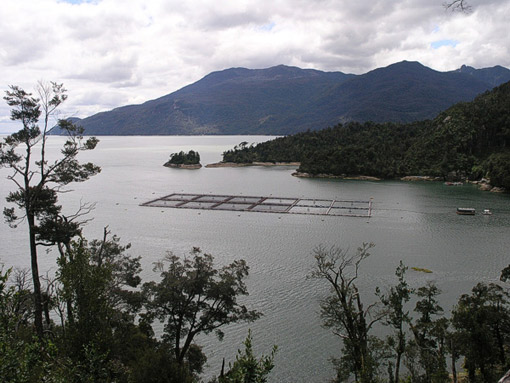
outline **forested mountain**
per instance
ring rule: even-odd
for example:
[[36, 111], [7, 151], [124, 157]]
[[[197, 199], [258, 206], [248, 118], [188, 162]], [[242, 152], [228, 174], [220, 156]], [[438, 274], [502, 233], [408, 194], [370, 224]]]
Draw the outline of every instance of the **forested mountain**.
[[[198, 81], [166, 96], [137, 105], [126, 106], [91, 116], [80, 121], [87, 135], [247, 134], [292, 134], [310, 129], [315, 130], [349, 121], [410, 122], [431, 118], [441, 111], [460, 101], [470, 101], [478, 94], [504, 82], [510, 80], [510, 70], [502, 67], [487, 68], [479, 70], [464, 66], [457, 71], [439, 72], [415, 62], [405, 61], [361, 75], [352, 75], [339, 72], [326, 72], [280, 65], [272, 68], [253, 70], [241, 68], [234, 68], [212, 73]], [[54, 134], [60, 133], [55, 129]]]
[[318, 131], [310, 131], [279, 138], [250, 147], [245, 143], [224, 153], [224, 162], [302, 162], [298, 171], [314, 175], [323, 174], [338, 176], [363, 175], [390, 178], [412, 175], [424, 175], [448, 178], [466, 178], [478, 179], [485, 176], [490, 177], [493, 185], [502, 186], [510, 190], [510, 81], [479, 96], [472, 102], [459, 103], [440, 113], [434, 119], [405, 124], [387, 123], [379, 124], [371, 122], [362, 123], [352, 122]]

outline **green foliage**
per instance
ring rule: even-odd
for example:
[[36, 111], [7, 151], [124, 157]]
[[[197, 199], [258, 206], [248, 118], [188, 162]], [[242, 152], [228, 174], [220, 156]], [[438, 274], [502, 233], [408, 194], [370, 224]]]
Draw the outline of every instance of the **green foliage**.
[[503, 153], [495, 153], [489, 156], [486, 162], [487, 173], [491, 181], [491, 184], [495, 186], [503, 187], [508, 190], [510, 190], [510, 152]]
[[57, 376], [53, 364], [55, 350], [51, 342], [38, 339], [33, 332], [31, 323], [32, 319], [31, 311], [32, 301], [30, 291], [25, 289], [24, 283], [8, 283], [13, 269], [5, 271], [1, 268], [0, 273], [0, 373], [1, 381], [7, 383], [17, 383], [49, 381]]
[[263, 355], [258, 359], [254, 354], [252, 344], [252, 337], [251, 330], [249, 330], [247, 338], [243, 343], [245, 347], [244, 351], [239, 350], [235, 361], [231, 366], [229, 363], [229, 371], [223, 375], [219, 377], [219, 383], [263, 383], [267, 382], [267, 377], [274, 367], [274, 358], [277, 351], [277, 346], [274, 346], [270, 355]]
[[386, 178], [392, 178], [410, 175], [424, 175], [441, 177], [450, 179], [463, 178], [478, 178], [489, 176], [494, 185], [508, 187], [510, 183], [510, 107], [510, 82], [478, 96], [473, 102], [458, 104], [439, 114], [434, 120], [403, 124], [386, 123], [378, 124], [370, 122], [360, 123], [353, 122], [317, 131], [310, 131], [289, 136], [282, 137], [253, 146], [240, 145], [223, 153], [223, 162], [301, 162], [298, 171], [314, 175], [323, 174], [338, 176], [349, 176], [362, 175]]
[[509, 265], [502, 270], [500, 278], [501, 281], [506, 282], [510, 281], [510, 265]]
[[169, 160], [166, 164], [183, 165], [192, 165], [199, 164], [200, 162], [200, 157], [199, 153], [192, 150], [191, 150], [187, 153], [181, 151], [177, 153], [172, 153]]
[[169, 344], [173, 345], [175, 360], [182, 365], [189, 353], [193, 340], [198, 333], [207, 334], [214, 331], [221, 340], [223, 335], [220, 328], [225, 325], [242, 321], [252, 321], [258, 318], [260, 314], [237, 302], [237, 297], [249, 294], [244, 281], [248, 274], [249, 269], [244, 260], [236, 261], [219, 269], [213, 268], [213, 258], [210, 254], [202, 253], [201, 249], [194, 247], [189, 256], [181, 259], [170, 252], [163, 261], [156, 264], [155, 269], [161, 273], [161, 282], [150, 282], [143, 285], [146, 312], [144, 316], [147, 321], [152, 322], [155, 318], [165, 323], [163, 340]]
[[500, 286], [493, 284], [478, 283], [472, 290], [471, 295], [465, 294], [461, 296], [457, 305], [452, 312], [452, 323], [459, 335], [458, 340], [460, 353], [465, 356], [465, 367], [468, 372], [470, 382], [477, 382], [478, 371], [483, 382], [490, 382], [495, 381], [508, 369], [508, 347], [510, 343], [510, 330], [509, 293]]
[[449, 334], [447, 331], [448, 327], [448, 320], [442, 316], [444, 311], [438, 303], [437, 298], [441, 291], [432, 283], [428, 283], [416, 290], [416, 294], [419, 299], [416, 303], [415, 311], [419, 316], [411, 323], [411, 327], [413, 338], [408, 347], [407, 353], [408, 357], [408, 366], [412, 373], [413, 381], [418, 381], [438, 383], [444, 383], [449, 382], [448, 373], [446, 369], [446, 345]]

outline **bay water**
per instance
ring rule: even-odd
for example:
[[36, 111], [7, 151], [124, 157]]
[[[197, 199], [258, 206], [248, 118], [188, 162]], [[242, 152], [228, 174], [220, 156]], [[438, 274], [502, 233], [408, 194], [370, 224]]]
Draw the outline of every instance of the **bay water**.
[[[72, 192], [60, 195], [65, 212], [72, 213], [83, 203], [96, 203], [84, 231], [87, 239], [101, 238], [104, 226], [131, 246], [129, 254], [142, 257], [144, 282], [159, 278], [151, 267], [169, 251], [183, 257], [195, 246], [214, 256], [217, 267], [241, 258], [251, 267], [247, 283], [250, 295], [241, 299], [247, 306], [265, 314], [254, 323], [240, 323], [224, 328], [225, 338], [221, 343], [213, 334], [200, 336], [197, 340], [208, 357], [203, 380], [219, 374], [222, 361], [233, 362], [237, 351], [251, 328], [257, 354], [269, 353], [274, 344], [278, 345], [275, 368], [270, 377], [273, 382], [325, 382], [334, 375], [329, 358], [340, 356], [341, 342], [329, 330], [321, 327], [318, 301], [328, 293], [328, 287], [321, 281], [306, 279], [314, 265], [313, 250], [318, 246], [338, 246], [353, 253], [364, 242], [375, 243], [370, 256], [362, 265], [358, 284], [366, 304], [375, 300], [373, 293], [376, 286], [383, 288], [397, 282], [393, 272], [401, 259], [406, 266], [430, 269], [432, 274], [408, 269], [407, 279], [411, 286], [418, 287], [431, 280], [442, 289], [441, 302], [447, 313], [461, 294], [466, 293], [478, 282], [496, 282], [502, 269], [510, 263], [510, 195], [481, 192], [473, 185], [447, 186], [439, 182], [365, 181], [326, 179], [304, 179], [291, 176], [296, 167], [203, 168], [196, 170], [173, 169], [162, 166], [173, 152], [193, 150], [200, 152], [202, 164], [220, 161], [222, 152], [241, 142], [255, 143], [274, 138], [265, 136], [181, 136], [147, 137], [130, 136], [126, 137], [102, 137], [96, 150], [80, 154], [80, 161], [91, 161], [102, 167], [102, 172], [85, 183], [71, 185]], [[371, 218], [339, 217], [141, 207], [141, 203], [176, 192], [346, 200], [373, 200], [373, 209]], [[6, 267], [29, 267], [30, 263], [25, 225], [12, 229], [3, 223], [0, 227], [1, 261]], [[6, 207], [5, 196], [15, 185], [5, 178], [11, 173], [6, 169], [0, 169], [0, 208]], [[50, 274], [55, 271], [56, 250], [40, 254], [40, 269]], [[48, 144], [51, 157], [57, 158], [64, 138], [51, 136]], [[457, 207], [474, 207], [477, 211], [476, 216], [460, 216], [455, 213]], [[479, 214], [486, 207], [494, 211], [492, 217]]]

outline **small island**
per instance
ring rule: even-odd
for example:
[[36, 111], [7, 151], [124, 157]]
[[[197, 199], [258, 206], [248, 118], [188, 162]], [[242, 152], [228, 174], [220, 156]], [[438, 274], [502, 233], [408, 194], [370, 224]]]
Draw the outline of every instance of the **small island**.
[[181, 151], [178, 153], [172, 153], [169, 160], [163, 166], [174, 168], [191, 169], [198, 169], [202, 167], [200, 163], [200, 157], [199, 153], [191, 150], [187, 153]]

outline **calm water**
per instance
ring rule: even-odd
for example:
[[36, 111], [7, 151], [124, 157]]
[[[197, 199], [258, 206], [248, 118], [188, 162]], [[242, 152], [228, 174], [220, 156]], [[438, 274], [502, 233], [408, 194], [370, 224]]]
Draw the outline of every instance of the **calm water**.
[[[510, 196], [479, 191], [470, 185], [447, 187], [439, 183], [409, 183], [394, 181], [379, 182], [301, 179], [290, 176], [294, 168], [227, 168], [190, 170], [170, 169], [162, 166], [172, 152], [194, 149], [200, 153], [203, 164], [220, 161], [222, 152], [243, 141], [257, 142], [269, 139], [264, 137], [102, 137], [97, 149], [82, 156], [81, 160], [90, 160], [104, 168], [102, 173], [83, 184], [73, 185], [73, 192], [61, 196], [67, 212], [73, 212], [82, 202], [95, 202], [94, 220], [87, 225], [85, 233], [88, 238], [100, 238], [104, 225], [132, 246], [130, 254], [143, 256], [144, 280], [156, 278], [151, 265], [169, 250], [180, 256], [197, 246], [214, 255], [218, 266], [239, 258], [246, 259], [252, 270], [247, 284], [251, 295], [245, 299], [248, 305], [264, 313], [263, 317], [254, 323], [227, 327], [224, 341], [220, 342], [213, 336], [203, 336], [198, 340], [208, 357], [207, 377], [219, 373], [222, 358], [231, 361], [250, 327], [253, 332], [256, 351], [268, 353], [274, 343], [279, 347], [272, 382], [324, 382], [334, 374], [328, 359], [338, 355], [340, 344], [329, 331], [320, 327], [318, 299], [328, 291], [322, 283], [305, 279], [313, 265], [312, 251], [317, 245], [337, 246], [354, 250], [364, 242], [376, 243], [371, 256], [362, 266], [359, 284], [366, 300], [373, 299], [374, 286], [385, 286], [394, 281], [394, 269], [402, 259], [406, 265], [431, 269], [432, 275], [409, 270], [407, 278], [412, 286], [420, 286], [428, 280], [434, 280], [443, 291], [442, 302], [445, 308], [451, 307], [461, 293], [468, 292], [476, 282], [497, 280], [501, 269], [510, 263]], [[175, 192], [253, 195], [334, 199], [374, 199], [373, 218], [330, 217], [219, 211], [205, 211], [140, 207], [139, 203]], [[27, 267], [29, 263], [24, 228], [13, 230], [3, 223], [0, 227], [1, 259], [7, 266]], [[457, 216], [454, 211], [458, 206], [493, 210], [494, 216]], [[14, 186], [6, 180], [7, 170], [0, 170], [0, 209], [5, 205], [5, 196]], [[41, 268], [50, 272], [55, 269], [55, 252], [40, 256]], [[56, 156], [63, 138], [51, 137], [50, 146]]]

